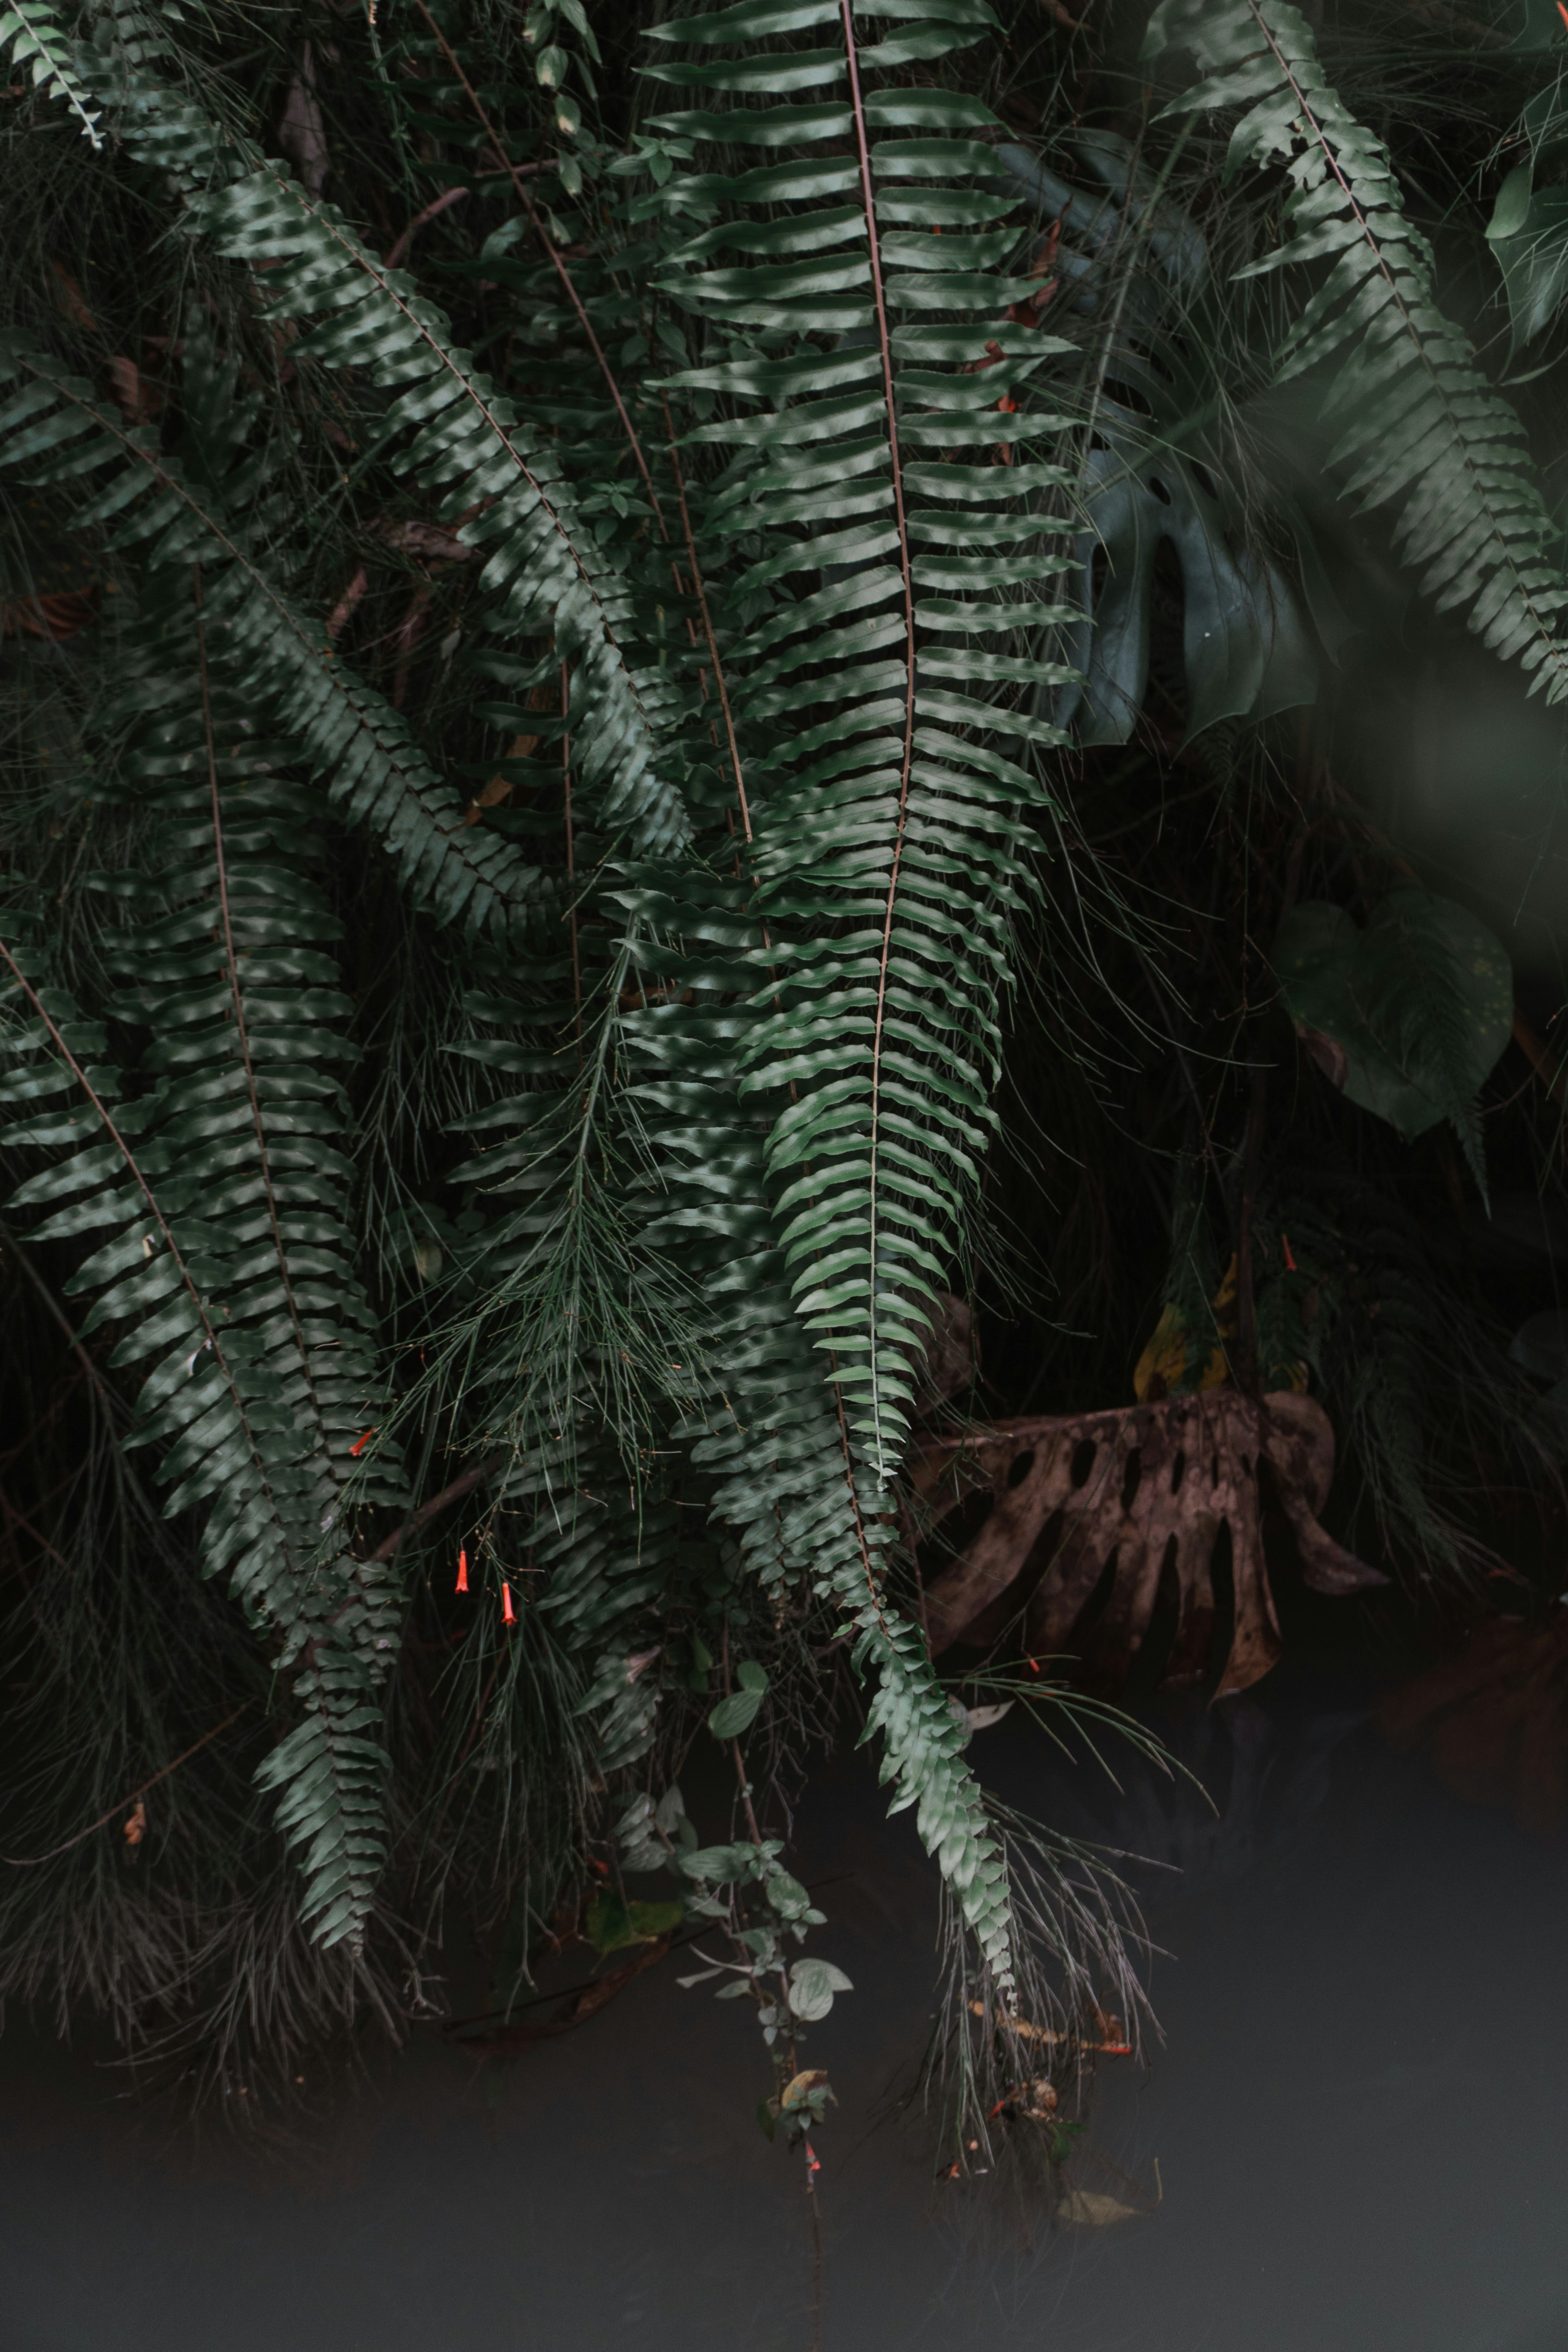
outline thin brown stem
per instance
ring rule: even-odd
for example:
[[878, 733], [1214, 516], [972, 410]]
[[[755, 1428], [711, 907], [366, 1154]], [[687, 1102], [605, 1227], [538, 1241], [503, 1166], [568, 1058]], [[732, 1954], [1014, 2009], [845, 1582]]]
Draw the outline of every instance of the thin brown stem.
[[385, 256], [387, 268], [398, 268], [405, 258], [413, 238], [419, 229], [457, 204], [467, 198], [471, 192], [467, 185], [458, 185], [446, 190], [412, 218]]
[[405, 1540], [489, 1478], [501, 1466], [504, 1457], [497, 1454], [455, 1480], [417, 1508], [368, 1557], [373, 1564], [395, 1559]]
[[[753, 1807], [750, 1786], [738, 1738], [731, 1740], [731, 1756], [743, 1804], [750, 1836], [756, 1846], [761, 1847], [763, 1842]], [[726, 1699], [731, 1695], [729, 1622], [726, 1616], [721, 1632], [721, 1674]]]
[[721, 708], [742, 823], [746, 842], [750, 845], [753, 837], [732, 715], [723, 667], [719, 653], [689, 514], [683, 473], [679, 457], [668, 394], [662, 400], [668, 450], [674, 472], [687, 554]]
[[[9, 1244], [16, 1265], [37, 1293], [45, 1308], [61, 1332], [112, 1421], [124, 1421], [128, 1410], [123, 1399], [110, 1387], [28, 1254], [4, 1224], [0, 1224], [0, 1244]], [[3, 1458], [9, 1460], [19, 1447]]]
[[570, 685], [568, 666], [561, 663], [561, 702], [563, 723], [563, 791], [568, 897], [567, 919], [570, 926], [575, 1043], [578, 1069], [581, 1075], [584, 1056], [583, 1003], [578, 917], [575, 887], [574, 851], [571, 783]]
[[824, 2275], [824, 2252], [819, 2203], [816, 2186], [815, 2165], [810, 2153], [809, 2141], [803, 2141], [806, 2168], [806, 2191], [812, 2231], [812, 2286], [808, 2352], [821, 2352]]
[[910, 544], [906, 515], [888, 310], [881, 268], [867, 121], [858, 72], [850, 0], [840, 0], [842, 29], [847, 57], [883, 380], [906, 630], [906, 688], [899, 797], [879, 961], [871, 1059], [868, 1223], [868, 1325], [872, 1417], [879, 1475], [886, 1477], [888, 1467], [882, 1451], [878, 1345], [879, 1231], [881, 1073], [893, 929], [906, 840], [912, 761], [917, 679], [915, 618]]
[[11, 1526], [18, 1528], [65, 1571], [70, 1572], [71, 1563], [58, 1549], [6, 1496], [4, 1486], [0, 1483], [0, 1511], [5, 1515], [8, 1535]]
[[36, 1867], [70, 1850], [113, 1819], [208, 1744], [257, 1702], [248, 1698], [195, 1743], [81, 1831], [40, 1856], [21, 1858], [0, 1855], [0, 1862], [11, 1867]]

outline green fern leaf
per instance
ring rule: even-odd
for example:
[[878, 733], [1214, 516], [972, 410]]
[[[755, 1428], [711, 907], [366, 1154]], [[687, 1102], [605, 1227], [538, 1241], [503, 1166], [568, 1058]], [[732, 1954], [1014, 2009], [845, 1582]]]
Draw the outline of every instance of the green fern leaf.
[[100, 116], [93, 111], [89, 92], [71, 62], [70, 44], [50, 0], [15, 0], [0, 16], [0, 52], [29, 73], [35, 88], [66, 102], [94, 148], [103, 147]]
[[1352, 115], [1322, 74], [1310, 28], [1288, 0], [1163, 0], [1151, 20], [1143, 54], [1151, 61], [1177, 47], [1190, 50], [1206, 79], [1172, 102], [1167, 113], [1245, 108], [1230, 137], [1229, 165], [1285, 166], [1290, 181], [1285, 243], [1239, 275], [1328, 259], [1331, 270], [1295, 319], [1277, 356], [1281, 381], [1333, 363], [1322, 409], [1341, 428], [1329, 462], [1343, 476], [1343, 495], [1361, 509], [1392, 508], [1397, 548], [1440, 610], [1460, 610], [1479, 639], [1501, 657], [1519, 661], [1551, 703], [1568, 698], [1568, 652], [1558, 629], [1568, 590], [1544, 551], [1554, 535], [1517, 415], [1482, 375], [1470, 343], [1436, 306], [1431, 245], [1407, 219], [1388, 150]]
[[149, 568], [199, 560], [206, 581], [206, 626], [233, 690], [253, 697], [297, 735], [324, 775], [329, 801], [347, 819], [374, 826], [411, 888], [442, 919], [507, 938], [552, 898], [549, 881], [510, 842], [461, 824], [462, 799], [420, 750], [398, 711], [338, 659], [323, 628], [290, 598], [256, 528], [144, 431], [134, 429], [85, 382], [16, 338], [0, 344], [0, 381], [19, 387], [0, 410], [0, 464], [33, 485], [62, 484], [74, 496], [77, 528], [110, 523], [110, 546], [134, 554]]

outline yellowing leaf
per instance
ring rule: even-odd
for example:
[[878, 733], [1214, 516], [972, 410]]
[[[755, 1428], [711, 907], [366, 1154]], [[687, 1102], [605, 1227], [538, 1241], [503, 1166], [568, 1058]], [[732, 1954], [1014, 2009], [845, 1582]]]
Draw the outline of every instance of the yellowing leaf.
[[588, 1908], [584, 1923], [588, 1938], [602, 1955], [639, 1943], [653, 1942], [679, 1928], [685, 1916], [683, 1906], [678, 1902], [650, 1903], [637, 1901], [626, 1903], [609, 1894], [597, 1896]]
[[1057, 2219], [1077, 2226], [1101, 2227], [1127, 2219], [1138, 2218], [1137, 2210], [1103, 2193], [1075, 2189], [1062, 2199], [1057, 2208]]
[[[1167, 1302], [1134, 1370], [1133, 1383], [1136, 1401], [1142, 1402], [1173, 1393], [1187, 1378], [1189, 1338], [1185, 1318], [1177, 1304]], [[1213, 1304], [1219, 1331], [1214, 1349], [1195, 1386], [1200, 1391], [1218, 1388], [1229, 1379], [1228, 1346], [1235, 1344], [1237, 1262], [1234, 1254]]]

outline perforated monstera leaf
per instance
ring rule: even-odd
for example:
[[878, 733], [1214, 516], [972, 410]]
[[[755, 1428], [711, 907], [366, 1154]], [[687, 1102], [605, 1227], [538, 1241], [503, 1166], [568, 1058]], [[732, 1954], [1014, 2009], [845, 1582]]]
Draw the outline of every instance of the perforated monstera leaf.
[[1085, 681], [1064, 689], [1056, 714], [1087, 746], [1123, 742], [1131, 735], [1147, 685], [1156, 563], [1162, 541], [1172, 546], [1182, 572], [1187, 740], [1226, 718], [1261, 717], [1315, 699], [1318, 676], [1316, 647], [1291, 586], [1273, 562], [1232, 541], [1223, 507], [1203, 486], [1196, 467], [1170, 450], [1152, 457], [1135, 446], [1141, 437], [1110, 421], [1102, 429], [1109, 446], [1089, 452], [1087, 510], [1096, 530], [1077, 544], [1082, 570], [1078, 597], [1093, 611], [1066, 654]]
[[1059, 691], [1050, 715], [1086, 745], [1118, 744], [1131, 736], [1147, 687], [1157, 563], [1163, 543], [1171, 548], [1182, 577], [1187, 740], [1226, 718], [1258, 717], [1316, 699], [1319, 648], [1297, 592], [1276, 563], [1248, 545], [1212, 470], [1176, 444], [1199, 441], [1193, 421], [1214, 399], [1195, 356], [1205, 340], [1193, 327], [1209, 274], [1203, 233], [1136, 168], [1126, 142], [1103, 132], [1075, 135], [1075, 160], [1110, 192], [1092, 195], [1070, 185], [1024, 148], [1004, 144], [997, 154], [1036, 199], [1061, 282], [1049, 314], [1052, 325], [1099, 312], [1113, 262], [1138, 222], [1140, 265], [1121, 303], [1095, 421], [1097, 445], [1088, 453], [1083, 507], [1090, 527], [1073, 545], [1078, 574], [1063, 582], [1063, 596], [1085, 615], [1063, 643], [1064, 658], [1080, 677]]
[[1511, 971], [1502, 945], [1467, 908], [1414, 887], [1391, 893], [1363, 929], [1343, 909], [1323, 902], [1305, 902], [1288, 915], [1275, 942], [1274, 967], [1284, 1002], [1314, 1057], [1350, 1099], [1385, 1120], [1409, 1141], [1447, 1118], [1460, 1119], [1510, 1040], [1512, 1019]]

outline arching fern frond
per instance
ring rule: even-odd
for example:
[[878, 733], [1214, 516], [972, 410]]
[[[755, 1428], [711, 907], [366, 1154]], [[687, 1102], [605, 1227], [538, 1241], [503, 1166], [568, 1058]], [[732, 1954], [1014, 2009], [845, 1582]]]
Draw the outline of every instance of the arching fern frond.
[[1288, 0], [1163, 0], [1151, 20], [1143, 54], [1150, 61], [1185, 47], [1206, 78], [1171, 103], [1168, 114], [1245, 107], [1230, 139], [1229, 166], [1285, 164], [1290, 183], [1284, 243], [1242, 276], [1333, 257], [1330, 273], [1293, 321], [1277, 356], [1281, 381], [1332, 364], [1322, 409], [1340, 429], [1329, 459], [1354, 505], [1393, 509], [1396, 548], [1440, 610], [1460, 610], [1477, 636], [1502, 658], [1518, 660], [1551, 703], [1568, 698], [1568, 651], [1558, 625], [1568, 591], [1544, 551], [1554, 534], [1518, 415], [1481, 373], [1470, 342], [1437, 307], [1430, 243], [1409, 220], [1385, 145], [1354, 119], [1323, 75], [1310, 27]]
[[661, 1194], [643, 1238], [646, 1246], [684, 1266], [704, 1302], [699, 1353], [701, 1401], [686, 1423], [694, 1465], [710, 1484], [712, 1514], [753, 1578], [776, 1599], [803, 1581], [832, 1612], [837, 1632], [852, 1639], [854, 1665], [874, 1680], [866, 1736], [881, 1735], [880, 1779], [896, 1786], [895, 1808], [909, 1807], [998, 1984], [1010, 1982], [1016, 1960], [1005, 1854], [989, 1825], [982, 1793], [963, 1756], [963, 1736], [931, 1670], [922, 1635], [890, 1598], [895, 1528], [877, 1478], [858, 1458], [841, 1401], [792, 1305], [789, 1265], [768, 1206], [766, 1109], [736, 1113], [737, 1051], [755, 1020], [736, 1019], [735, 1002], [754, 967], [756, 927], [739, 886], [647, 872], [620, 895], [641, 917], [637, 954], [647, 1001], [626, 1019], [626, 1049], [660, 1162]]
[[[699, 263], [726, 244], [771, 257], [751, 266], [668, 273], [673, 296], [731, 329], [801, 338], [788, 358], [733, 362], [679, 379], [746, 407], [693, 437], [738, 444], [749, 458], [709, 528], [766, 536], [771, 551], [741, 577], [741, 593], [804, 575], [823, 584], [773, 605], [729, 658], [736, 724], [759, 749], [746, 762], [756, 831], [754, 866], [770, 930], [748, 1089], [795, 1095], [776, 1118], [769, 1149], [801, 1317], [826, 1355], [879, 1482], [896, 1472], [908, 1424], [910, 1365], [960, 1233], [990, 1123], [1008, 915], [1019, 885], [1026, 814], [1043, 796], [1030, 773], [998, 746], [1063, 739], [1003, 700], [1061, 675], [1015, 639], [1057, 614], [1039, 598], [1058, 568], [1054, 527], [1025, 502], [1065, 479], [1056, 467], [998, 464], [1000, 435], [1024, 445], [1057, 429], [1054, 416], [1010, 412], [1053, 341], [1001, 324], [1003, 308], [1027, 288], [1001, 275], [1018, 196], [987, 147], [965, 134], [994, 126], [988, 109], [955, 92], [879, 88], [881, 52], [860, 55], [848, 8], [811, 10], [808, 22], [836, 24], [837, 47], [777, 58], [786, 79], [810, 58], [813, 87], [837, 79], [844, 101], [658, 118], [656, 129], [737, 145], [834, 146], [835, 155], [698, 188], [735, 213], [689, 248]], [[776, 12], [742, 7], [661, 26], [660, 38], [728, 46], [768, 36]], [[925, 0], [899, 15], [974, 37], [993, 21], [986, 7]], [[706, 90], [754, 88], [759, 59], [659, 68]], [[999, 593], [997, 553], [1007, 546], [1035, 561]], [[851, 200], [767, 217], [783, 200], [826, 194]], [[830, 330], [843, 339], [830, 356], [805, 340]]]
[[263, 460], [220, 490], [161, 447], [151, 432], [127, 425], [114, 405], [47, 354], [9, 338], [0, 347], [0, 380], [18, 387], [0, 412], [0, 462], [32, 486], [60, 484], [80, 498], [72, 516], [78, 529], [110, 524], [110, 544], [153, 567], [180, 560], [203, 564], [208, 640], [233, 688], [250, 697], [299, 740], [325, 778], [330, 803], [344, 820], [373, 825], [411, 890], [440, 919], [505, 938], [553, 896], [547, 879], [509, 841], [462, 823], [462, 796], [437, 772], [396, 709], [338, 658], [323, 627], [291, 598], [256, 509], [268, 488]]
[[668, 695], [657, 667], [636, 665], [627, 646], [628, 604], [617, 574], [601, 560], [594, 530], [578, 515], [549, 440], [460, 349], [444, 312], [416, 292], [414, 279], [369, 253], [337, 207], [320, 199], [177, 95], [144, 75], [121, 74], [106, 80], [119, 134], [136, 159], [168, 175], [185, 200], [184, 224], [230, 262], [266, 268], [255, 282], [265, 318], [307, 325], [293, 354], [331, 370], [355, 369], [375, 388], [396, 394], [384, 418], [380, 452], [395, 470], [444, 494], [440, 515], [463, 521], [468, 542], [486, 548], [483, 625], [510, 640], [525, 634], [553, 637], [557, 656], [577, 666], [578, 758], [585, 778], [606, 780], [608, 813], [641, 856], [676, 846], [689, 831], [679, 794], [658, 755]]
[[13, 0], [0, 18], [0, 56], [8, 56], [16, 65], [29, 71], [34, 87], [50, 97], [63, 100], [80, 122], [84, 133], [97, 149], [103, 145], [99, 115], [93, 111], [89, 95], [71, 62], [69, 40], [49, 0]]
[[[721, 217], [674, 257], [666, 282], [674, 299], [730, 332], [734, 359], [677, 378], [739, 411], [693, 435], [742, 452], [706, 529], [763, 549], [736, 584], [771, 607], [727, 656], [735, 724], [743, 746], [761, 936], [751, 950], [752, 1033], [730, 1045], [742, 1088], [770, 1117], [751, 1177], [753, 1214], [773, 1195], [780, 1251], [725, 1277], [725, 1365], [739, 1435], [705, 1447], [728, 1509], [783, 1566], [806, 1565], [879, 1678], [871, 1712], [886, 1757], [1000, 1979], [1013, 1968], [1005, 1866], [918, 1634], [889, 1600], [889, 1496], [910, 1421], [912, 1366], [973, 1208], [991, 1123], [1011, 918], [1026, 883], [1030, 816], [1045, 798], [1024, 757], [1063, 738], [1016, 705], [1064, 673], [1034, 651], [1063, 560], [1039, 499], [1068, 481], [1055, 464], [1010, 462], [1061, 422], [1026, 406], [1030, 378], [1057, 344], [1002, 319], [1029, 288], [1005, 276], [1018, 196], [982, 137], [1001, 128], [980, 101], [952, 90], [900, 86], [911, 58], [976, 40], [995, 22], [983, 0], [898, 0], [899, 30], [879, 45], [847, 1], [786, 11], [757, 1], [658, 28], [704, 55], [656, 68], [661, 79], [730, 103], [654, 120], [652, 131], [730, 149], [790, 150], [783, 163], [687, 182], [682, 201]], [[812, 1351], [827, 1377], [815, 1414], [802, 1410]], [[823, 48], [790, 47], [795, 30], [831, 28]], [[764, 1468], [788, 1421], [791, 1462]], [[767, 42], [766, 56], [708, 56]], [[748, 103], [801, 89], [793, 106]], [[741, 356], [761, 329], [766, 355]]]
[[[50, 480], [119, 461], [104, 506], [146, 565], [141, 612], [110, 673], [98, 727], [122, 739], [107, 794], [134, 806], [146, 865], [100, 880], [129, 918], [105, 950], [121, 982], [109, 1008], [123, 1030], [148, 1041], [125, 1071], [93, 1074], [11, 948], [5, 954], [37, 1017], [26, 1042], [44, 1055], [11, 1079], [12, 1100], [59, 1099], [63, 1108], [9, 1133], [11, 1146], [68, 1145], [69, 1154], [22, 1185], [19, 1202], [50, 1206], [36, 1241], [98, 1240], [69, 1286], [98, 1294], [89, 1322], [120, 1325], [119, 1363], [153, 1362], [140, 1391], [138, 1443], [158, 1444], [170, 1511], [202, 1509], [205, 1571], [225, 1575], [293, 1692], [300, 1717], [263, 1765], [261, 1785], [279, 1790], [278, 1825], [301, 1853], [305, 1916], [322, 1942], [362, 1939], [384, 1851], [378, 1690], [399, 1646], [401, 1610], [395, 1570], [353, 1549], [350, 1500], [405, 1505], [395, 1446], [355, 1468], [364, 1434], [382, 1419], [377, 1325], [355, 1263], [350, 1109], [340, 1073], [354, 1057], [332, 945], [341, 930], [319, 884], [321, 800], [289, 777], [300, 739], [271, 735], [256, 709], [286, 698], [245, 619], [259, 604], [287, 644], [302, 630], [248, 556], [267, 515], [268, 459], [248, 449], [249, 407], [197, 318], [185, 336], [182, 448], [163, 454], [106, 424], [85, 388], [35, 369], [0, 419], [0, 452]], [[116, 1114], [107, 1100], [124, 1077], [125, 1103]]]
[[[203, 1568], [226, 1578], [291, 1685], [300, 1718], [263, 1765], [261, 1784], [281, 1790], [278, 1825], [302, 1852], [306, 1914], [322, 1942], [361, 1939], [384, 1851], [377, 1687], [396, 1652], [400, 1610], [389, 1569], [353, 1556], [344, 1494], [356, 1438], [377, 1412], [373, 1328], [352, 1262], [342, 1092], [331, 1066], [346, 1055], [335, 968], [319, 949], [334, 927], [298, 855], [310, 816], [307, 796], [269, 773], [279, 749], [256, 738], [240, 711], [218, 702], [207, 717], [187, 698], [153, 714], [132, 760], [164, 806], [154, 835], [168, 878], [132, 884], [141, 913], [123, 940], [133, 983], [113, 1010], [156, 1033], [143, 1057], [142, 1087], [118, 1104], [119, 1073], [102, 1063], [103, 1038], [2, 942], [0, 952], [35, 1016], [18, 1031], [0, 1099], [26, 1112], [5, 1130], [8, 1148], [68, 1148], [17, 1192], [19, 1205], [51, 1206], [34, 1240], [96, 1243], [69, 1286], [97, 1294], [86, 1328], [109, 1320], [122, 1329], [114, 1361], [150, 1364], [139, 1395], [139, 1442], [158, 1444], [169, 1513], [204, 1506]], [[364, 1501], [399, 1501], [394, 1456], [361, 1483]]]

